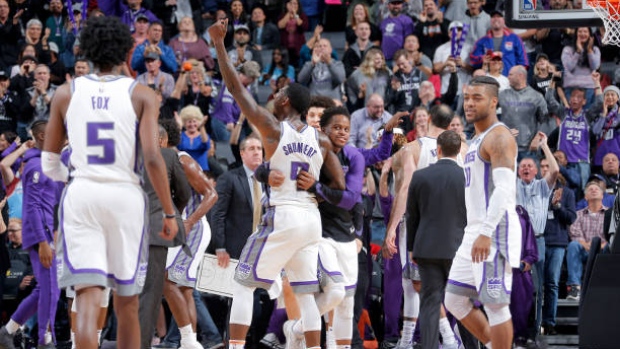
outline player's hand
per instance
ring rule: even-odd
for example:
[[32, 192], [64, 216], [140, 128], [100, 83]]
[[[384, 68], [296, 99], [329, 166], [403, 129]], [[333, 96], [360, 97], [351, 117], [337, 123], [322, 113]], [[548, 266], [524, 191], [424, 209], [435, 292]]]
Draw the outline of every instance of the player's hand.
[[48, 269], [51, 267], [53, 258], [53, 253], [51, 247], [47, 241], [44, 241], [39, 243], [38, 253], [39, 257], [41, 263], [44, 268]]
[[195, 223], [189, 221], [189, 220], [185, 220], [183, 221], [184, 229], [187, 237], [189, 235], [191, 230]]
[[315, 183], [316, 182], [315, 178], [311, 175], [307, 171], [301, 170], [298, 175], [297, 178], [297, 188], [303, 190], [307, 190], [312, 187]]
[[268, 186], [276, 188], [282, 185], [285, 179], [284, 173], [278, 170], [270, 170], [268, 178]]
[[208, 30], [210, 37], [214, 43], [217, 40], [223, 41], [226, 35], [228, 24], [228, 19], [223, 19], [218, 21], [217, 21], [212, 25], [210, 26]]
[[216, 255], [218, 260], [218, 266], [223, 268], [227, 268], [229, 264], [230, 260], [230, 255], [225, 251], [216, 251]]
[[174, 239], [178, 232], [178, 227], [176, 218], [170, 218], [168, 219], [164, 218], [163, 221], [163, 228], [162, 232], [160, 232], [159, 236], [166, 240], [170, 241]]
[[355, 239], [356, 244], [356, 248], [358, 255], [362, 249], [363, 245], [363, 242], [358, 238]]
[[521, 262], [523, 266], [523, 269], [522, 267], [521, 271], [526, 272], [530, 271], [531, 269], [531, 264], [528, 263], [522, 260]]
[[479, 263], [485, 261], [488, 257], [490, 253], [491, 242], [491, 238], [487, 236], [483, 235], [479, 235], [477, 239], [474, 242], [471, 253], [473, 263]]
[[33, 275], [26, 275], [22, 280], [19, 285], [19, 289], [21, 290], [25, 290], [24, 289], [32, 284], [32, 279], [33, 281], [34, 277]]
[[383, 257], [387, 259], [391, 259], [397, 252], [397, 249], [395, 243], [395, 238], [396, 236], [395, 231], [391, 231], [393, 232], [386, 232], [386, 236], [382, 247], [382, 253]]

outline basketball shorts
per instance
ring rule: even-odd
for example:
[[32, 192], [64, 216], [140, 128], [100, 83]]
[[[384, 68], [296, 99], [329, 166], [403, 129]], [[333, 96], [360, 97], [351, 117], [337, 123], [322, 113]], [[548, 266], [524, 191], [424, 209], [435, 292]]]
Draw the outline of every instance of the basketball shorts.
[[187, 287], [194, 288], [196, 284], [198, 268], [203, 258], [205, 251], [208, 246], [211, 239], [211, 232], [210, 227], [205, 217], [202, 217], [192, 228], [187, 237], [186, 243], [191, 255], [187, 254], [185, 249], [180, 246], [169, 248], [167, 257], [166, 268], [168, 275], [168, 279], [178, 285]]
[[284, 269], [294, 291], [300, 293], [313, 293], [319, 290], [317, 275], [318, 247], [321, 236], [321, 221], [317, 206], [303, 206], [281, 205], [267, 208], [256, 231], [248, 239], [242, 251], [235, 274], [235, 280], [245, 286], [262, 288], [268, 290]]
[[76, 179], [67, 186], [60, 203], [59, 234], [57, 245], [57, 271], [60, 288], [73, 287], [77, 289], [89, 286], [112, 287], [119, 296], [130, 296], [139, 294], [144, 286], [147, 268], [148, 252], [148, 232], [145, 225], [146, 219], [146, 198], [140, 186], [129, 183], [101, 183], [83, 179]]
[[358, 274], [358, 269], [357, 246], [355, 241], [347, 242], [338, 242], [330, 238], [321, 238], [319, 245], [319, 264], [318, 275], [321, 288], [325, 287], [331, 283], [343, 283], [345, 288], [346, 296], [354, 296], [356, 287]]
[[454, 260], [449, 274], [446, 292], [464, 296], [474, 299], [478, 299], [482, 304], [509, 304], [510, 300], [512, 284], [512, 268], [501, 253], [496, 252], [494, 256], [481, 263], [473, 263], [471, 259], [466, 258], [461, 255], [457, 254]]

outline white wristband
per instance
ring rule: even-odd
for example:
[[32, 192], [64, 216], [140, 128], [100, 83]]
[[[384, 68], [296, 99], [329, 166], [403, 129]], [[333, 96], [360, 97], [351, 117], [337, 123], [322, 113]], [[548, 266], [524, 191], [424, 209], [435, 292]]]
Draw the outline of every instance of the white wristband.
[[51, 179], [55, 181], [67, 182], [69, 174], [68, 169], [61, 161], [60, 154], [55, 153], [51, 152], [43, 151], [41, 157], [41, 161], [42, 169], [45, 175]]

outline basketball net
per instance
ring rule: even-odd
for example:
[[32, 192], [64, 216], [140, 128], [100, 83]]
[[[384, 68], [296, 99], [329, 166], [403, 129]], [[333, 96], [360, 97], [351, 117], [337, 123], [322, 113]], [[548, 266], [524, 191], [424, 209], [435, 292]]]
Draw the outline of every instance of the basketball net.
[[588, 0], [587, 3], [597, 14], [604, 22], [605, 32], [601, 42], [606, 45], [613, 45], [620, 46], [620, 11], [619, 13], [620, 0]]

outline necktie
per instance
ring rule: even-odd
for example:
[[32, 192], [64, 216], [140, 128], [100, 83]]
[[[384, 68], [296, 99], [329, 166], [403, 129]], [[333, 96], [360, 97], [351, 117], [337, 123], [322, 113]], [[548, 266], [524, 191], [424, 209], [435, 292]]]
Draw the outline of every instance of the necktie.
[[252, 232], [255, 232], [257, 227], [260, 222], [262, 210], [261, 204], [261, 200], [262, 192], [260, 184], [253, 175], [252, 180], [253, 186], [252, 190], [253, 196], [253, 219]]

